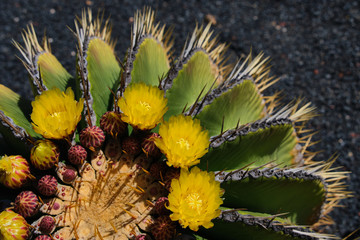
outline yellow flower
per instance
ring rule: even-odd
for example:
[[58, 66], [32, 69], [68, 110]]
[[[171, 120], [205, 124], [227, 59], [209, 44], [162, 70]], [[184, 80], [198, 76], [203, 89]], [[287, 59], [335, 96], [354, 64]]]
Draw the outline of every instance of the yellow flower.
[[144, 130], [153, 128], [162, 121], [163, 116], [166, 112], [168, 108], [166, 107], [167, 103], [167, 99], [164, 96], [164, 92], [156, 87], [152, 86], [148, 86], [143, 83], [137, 83], [129, 86], [124, 92], [123, 97], [119, 99], [118, 104], [122, 112], [121, 117], [122, 121], [126, 122], [137, 128]]
[[160, 150], [167, 156], [167, 164], [170, 166], [185, 168], [198, 164], [200, 161], [199, 159], [208, 151], [209, 139], [208, 131], [202, 129], [199, 120], [194, 120], [189, 116], [178, 115], [170, 117], [169, 121], [162, 124], [159, 129], [160, 139], [155, 139], [155, 143]]
[[46, 138], [53, 139], [61, 139], [66, 137], [70, 135], [74, 132], [77, 125], [81, 118], [81, 113], [83, 109], [83, 104], [84, 100], [82, 98], [78, 103], [74, 98], [74, 94], [70, 87], [65, 92], [61, 92], [59, 89], [55, 88], [44, 92], [35, 98], [35, 101], [32, 102], [33, 111], [31, 115], [33, 129], [40, 134]]
[[24, 240], [28, 239], [29, 232], [29, 228], [27, 223], [25, 219], [20, 215], [10, 210], [6, 210], [0, 213], [0, 239], [13, 240]]
[[220, 183], [215, 181], [215, 177], [213, 172], [209, 173], [205, 171], [201, 171], [198, 167], [193, 167], [190, 172], [185, 169], [181, 169], [181, 171], [179, 179], [173, 179], [171, 185], [171, 189], [168, 196], [169, 204], [168, 209], [173, 212], [170, 216], [171, 220], [175, 221], [179, 221], [183, 228], [189, 227], [192, 231], [197, 231], [201, 225], [206, 228], [210, 228], [214, 225], [211, 220], [219, 216], [221, 212], [219, 208], [223, 202], [221, 198], [223, 192], [220, 187]]

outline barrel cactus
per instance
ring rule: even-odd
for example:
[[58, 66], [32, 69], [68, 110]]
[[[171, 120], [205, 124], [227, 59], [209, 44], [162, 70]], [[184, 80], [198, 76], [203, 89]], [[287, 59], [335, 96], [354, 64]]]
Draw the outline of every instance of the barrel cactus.
[[[165, 31], [165, 26], [154, 22], [154, 13], [150, 8], [135, 13], [129, 49], [123, 62], [115, 55], [110, 23], [99, 18], [93, 18], [91, 11], [85, 11], [75, 22], [74, 34], [77, 42], [76, 76], [71, 76], [51, 52], [49, 44], [45, 37], [43, 45], [39, 44], [33, 27], [29, 26], [23, 35], [24, 45], [15, 42], [29, 75], [35, 97], [32, 103], [0, 84], [0, 108], [1, 132], [17, 150], [30, 160], [33, 169], [22, 185], [17, 183], [16, 176], [24, 173], [9, 161], [20, 157], [5, 156], [1, 159], [8, 168], [0, 168], [0, 177], [7, 187], [31, 190], [36, 208], [31, 214], [15, 213], [8, 209], [0, 215], [0, 222], [6, 224], [0, 230], [0, 235], [8, 239], [154, 239], [158, 240], [177, 239], [327, 239], [336, 237], [319, 232], [323, 225], [331, 224], [330, 212], [344, 198], [349, 196], [343, 182], [347, 174], [332, 167], [335, 157], [327, 161], [314, 161], [315, 152], [309, 150], [314, 132], [306, 128], [307, 121], [315, 115], [313, 106], [298, 99], [281, 107], [278, 93], [268, 96], [263, 92], [278, 80], [269, 74], [268, 59], [261, 54], [254, 57], [250, 55], [234, 64], [229, 64], [225, 58], [227, 46], [212, 36], [211, 26], [197, 26], [186, 42], [179, 58], [173, 60], [171, 31]], [[10, 215], [23, 214], [27, 220], [16, 222], [23, 231], [13, 230]], [[36, 147], [43, 142], [41, 151]], [[7, 178], [11, 172], [15, 177]]]

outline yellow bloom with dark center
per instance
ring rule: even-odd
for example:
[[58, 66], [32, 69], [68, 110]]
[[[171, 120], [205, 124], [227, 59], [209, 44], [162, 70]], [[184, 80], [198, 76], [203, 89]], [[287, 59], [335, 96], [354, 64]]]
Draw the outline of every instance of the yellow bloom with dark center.
[[198, 164], [201, 161], [198, 159], [208, 152], [209, 142], [209, 138], [208, 131], [203, 129], [200, 124], [200, 121], [196, 119], [194, 120], [189, 116], [178, 115], [170, 117], [169, 121], [160, 125], [159, 132], [161, 138], [155, 139], [155, 143], [160, 150], [167, 156], [167, 164], [170, 166], [185, 168]]
[[66, 137], [70, 135], [74, 132], [77, 125], [81, 118], [81, 114], [83, 109], [83, 104], [84, 100], [81, 98], [79, 102], [75, 100], [73, 91], [69, 87], [65, 93], [56, 88], [51, 90], [45, 91], [40, 95], [35, 97], [35, 101], [32, 102], [33, 111], [31, 115], [33, 129], [44, 137], [51, 139], [61, 139]]
[[170, 216], [171, 220], [179, 222], [183, 228], [189, 227], [192, 231], [197, 231], [201, 225], [206, 228], [210, 228], [214, 225], [211, 220], [219, 216], [221, 212], [219, 208], [223, 202], [221, 198], [223, 192], [220, 187], [220, 183], [215, 181], [215, 176], [213, 172], [209, 173], [205, 171], [201, 171], [198, 167], [194, 167], [189, 171], [185, 169], [181, 169], [180, 178], [172, 180], [170, 192], [168, 196], [169, 204], [168, 209], [173, 212]]
[[147, 85], [143, 83], [138, 83], [129, 86], [124, 92], [123, 97], [119, 99], [118, 104], [122, 112], [121, 117], [122, 121], [130, 124], [134, 127], [144, 130], [153, 128], [162, 121], [163, 117], [167, 110], [167, 100], [164, 96], [164, 92], [156, 87]]

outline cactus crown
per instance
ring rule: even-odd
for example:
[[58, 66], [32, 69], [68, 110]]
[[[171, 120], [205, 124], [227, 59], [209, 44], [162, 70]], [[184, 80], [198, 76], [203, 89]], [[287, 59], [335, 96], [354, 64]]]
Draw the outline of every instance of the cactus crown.
[[[235, 64], [229, 64], [226, 59], [227, 44], [219, 44], [209, 26], [196, 26], [176, 61], [172, 61], [172, 46], [171, 29], [166, 31], [165, 26], [155, 22], [154, 10], [146, 8], [135, 13], [129, 48], [123, 64], [115, 55], [109, 20], [103, 21], [101, 17], [93, 18], [91, 11], [83, 11], [82, 17], [75, 21], [74, 35], [77, 41], [77, 77], [72, 77], [51, 52], [50, 43], [39, 44], [33, 27], [29, 26], [23, 33], [24, 45], [14, 42], [23, 57], [23, 62], [29, 73], [35, 96], [34, 102], [20, 100], [20, 96], [0, 84], [0, 132], [11, 139], [19, 151], [27, 152], [23, 142], [35, 144], [35, 140], [45, 139], [60, 149], [64, 162], [51, 161], [32, 155], [33, 166], [41, 170], [50, 168], [59, 179], [37, 172], [35, 177], [41, 179], [36, 190], [45, 198], [39, 209], [40, 218], [32, 223], [31, 236], [40, 238], [47, 234], [57, 239], [97, 238], [102, 239], [139, 239], [151, 236], [157, 240], [172, 239], [182, 234], [189, 234], [199, 239], [329, 239], [335, 236], [318, 233], [320, 226], [332, 223], [328, 215], [340, 200], [351, 195], [342, 183], [348, 174], [331, 167], [336, 157], [326, 161], [314, 161], [315, 153], [309, 150], [314, 133], [306, 127], [306, 122], [314, 116], [314, 107], [300, 99], [281, 107], [279, 92], [268, 97], [264, 91], [279, 80], [270, 76], [269, 59], [262, 54], [240, 60]], [[21, 188], [30, 177], [30, 173], [18, 174], [23, 167], [16, 162], [20, 157], [10, 156], [13, 178], [0, 181], [10, 188]], [[20, 221], [23, 230], [17, 239], [28, 239], [28, 224]], [[156, 200], [169, 198], [160, 211]], [[33, 106], [30, 123], [28, 114], [22, 110]], [[6, 214], [1, 213], [0, 221], [10, 221]], [[46, 219], [51, 219], [51, 224], [46, 225]]]

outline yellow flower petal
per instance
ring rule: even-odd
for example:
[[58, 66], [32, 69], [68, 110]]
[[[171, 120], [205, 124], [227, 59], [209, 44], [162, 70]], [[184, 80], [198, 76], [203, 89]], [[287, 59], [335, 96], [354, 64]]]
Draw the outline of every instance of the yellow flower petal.
[[155, 139], [155, 143], [160, 150], [167, 156], [167, 164], [170, 166], [185, 168], [198, 164], [202, 156], [207, 153], [209, 144], [209, 138], [208, 131], [202, 129], [199, 120], [194, 120], [189, 116], [178, 115], [180, 116], [172, 116], [168, 121], [160, 125], [159, 132], [161, 138]]
[[210, 173], [203, 171], [196, 167], [194, 167], [190, 172], [182, 168], [179, 179], [172, 180], [170, 192], [168, 196], [169, 204], [168, 209], [173, 212], [169, 217], [174, 221], [179, 221], [183, 228], [189, 227], [192, 231], [197, 231], [201, 225], [206, 228], [209, 228], [213, 226], [212, 220], [220, 215], [219, 207], [223, 202], [221, 198], [223, 193], [220, 187], [220, 183], [215, 181], [214, 173]]
[[81, 118], [81, 113], [83, 109], [83, 98], [78, 103], [74, 98], [74, 94], [70, 87], [65, 92], [61, 92], [59, 89], [55, 88], [44, 92], [40, 95], [35, 98], [35, 101], [32, 102], [33, 111], [31, 115], [33, 130], [46, 138], [53, 139], [61, 139], [66, 137], [70, 135], [74, 132], [77, 125]]
[[139, 84], [134, 84], [128, 87], [125, 91], [122, 98], [119, 99], [118, 104], [122, 112], [121, 117], [122, 121], [126, 122], [137, 128], [144, 130], [153, 128], [162, 121], [163, 116], [166, 112], [168, 108], [166, 107], [167, 103], [167, 99], [164, 96], [164, 92], [156, 87], [152, 86], [148, 86], [143, 83], [137, 83]]

